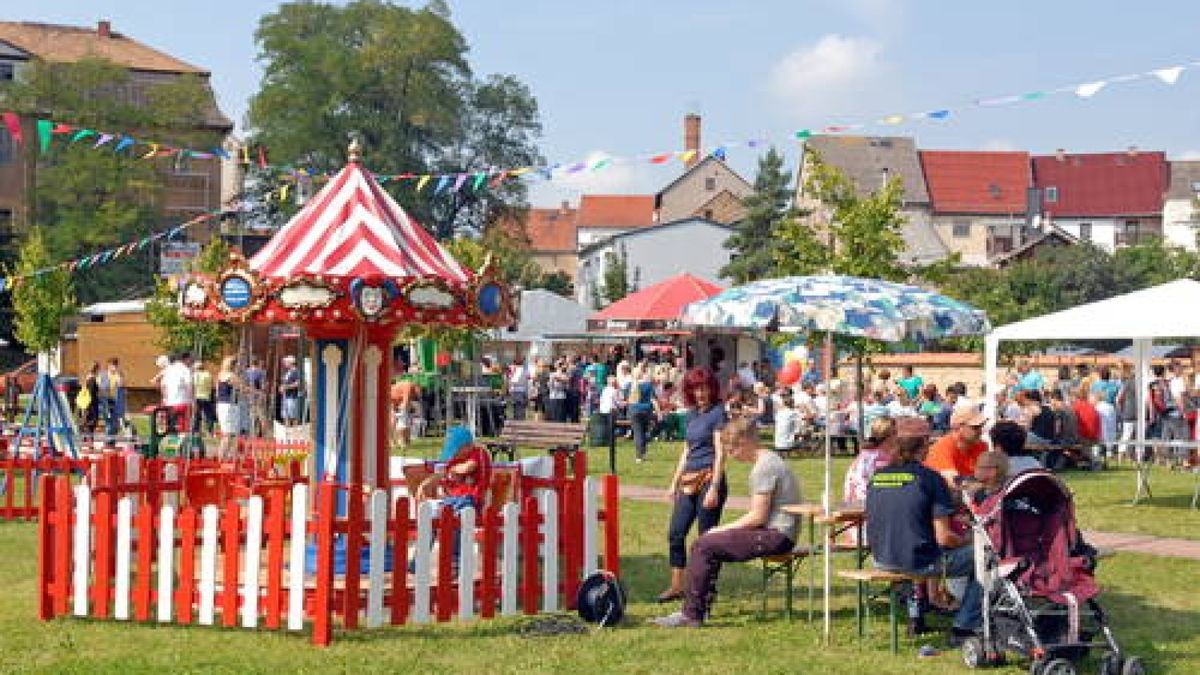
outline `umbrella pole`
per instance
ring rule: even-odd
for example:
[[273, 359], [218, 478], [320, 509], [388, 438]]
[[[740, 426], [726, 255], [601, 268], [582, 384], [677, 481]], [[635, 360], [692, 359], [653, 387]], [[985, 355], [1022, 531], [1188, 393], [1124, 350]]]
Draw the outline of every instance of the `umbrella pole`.
[[[831, 332], [826, 332], [824, 346], [825, 354], [823, 360], [825, 373], [824, 378], [826, 386], [826, 406], [824, 452], [823, 508], [826, 517], [831, 516], [833, 503], [832, 494], [832, 450], [831, 430], [833, 417], [832, 412], [832, 393], [830, 389], [833, 340]], [[828, 521], [825, 526], [824, 558], [823, 563], [823, 636], [825, 644], [829, 644], [831, 633], [831, 600], [833, 525]]]

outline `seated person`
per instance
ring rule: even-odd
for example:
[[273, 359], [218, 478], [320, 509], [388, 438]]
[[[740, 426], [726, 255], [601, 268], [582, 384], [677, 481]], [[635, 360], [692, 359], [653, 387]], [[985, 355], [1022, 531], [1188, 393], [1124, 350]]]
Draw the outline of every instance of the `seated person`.
[[1043, 468], [1040, 462], [1026, 448], [1026, 431], [1019, 425], [1009, 421], [996, 422], [990, 431], [990, 436], [994, 450], [1002, 452], [1005, 456], [1009, 469], [1005, 475], [1015, 475], [1024, 471]]
[[1000, 491], [1010, 475], [1010, 458], [1001, 450], [991, 450], [981, 455], [977, 461], [973, 485], [972, 503], [977, 506], [990, 496]]
[[1051, 395], [1051, 407], [1055, 417], [1055, 435], [1053, 439], [1054, 443], [1061, 445], [1073, 445], [1079, 442], [1078, 421], [1074, 411], [1067, 403], [1062, 391], [1053, 391]]
[[440, 498], [443, 504], [449, 505], [457, 512], [469, 507], [480, 509], [488, 486], [490, 458], [486, 450], [474, 443], [471, 431], [464, 426], [456, 426], [448, 430], [438, 462], [446, 464], [422, 482], [415, 496], [420, 501], [433, 498]]
[[706, 618], [716, 594], [716, 584], [723, 562], [739, 562], [761, 557], [781, 554], [792, 550], [796, 533], [795, 517], [784, 512], [781, 507], [800, 502], [799, 484], [788, 466], [778, 454], [761, 446], [754, 421], [746, 418], [734, 418], [721, 431], [721, 445], [727, 453], [737, 460], [753, 464], [749, 477], [750, 503], [748, 512], [733, 522], [710, 529], [694, 542], [686, 569], [687, 589], [682, 610], [654, 620], [657, 625], [670, 628], [700, 626]]
[[886, 416], [874, 418], [868, 432], [865, 446], [854, 459], [848, 469], [844, 480], [843, 501], [849, 504], [860, 504], [865, 501], [867, 490], [871, 476], [880, 468], [889, 464], [896, 443], [897, 433], [897, 419]]
[[[913, 428], [898, 439], [891, 463], [873, 474], [868, 488], [866, 503], [867, 520], [866, 533], [876, 568], [929, 577], [942, 575], [967, 578], [967, 588], [954, 620], [950, 636], [951, 643], [957, 645], [977, 630], [981, 623], [982, 588], [974, 579], [974, 555], [968, 537], [955, 534], [949, 520], [957, 508], [945, 481], [920, 461], [928, 443], [928, 432]], [[909, 629], [914, 634], [925, 632], [923, 613], [918, 594], [911, 588], [907, 592]]]
[[953, 411], [950, 421], [950, 431], [934, 443], [924, 461], [924, 465], [942, 475], [949, 488], [954, 489], [960, 477], [970, 477], [974, 475], [976, 458], [988, 449], [982, 438], [983, 429], [987, 421], [986, 416], [975, 406], [960, 407]]
[[1025, 393], [1029, 400], [1035, 404], [1030, 416], [1030, 423], [1028, 427], [1028, 440], [1033, 443], [1044, 444], [1053, 443], [1056, 437], [1056, 417], [1052, 409], [1042, 401], [1041, 392], [1031, 390]]
[[758, 382], [753, 385], [753, 392], [755, 399], [754, 413], [758, 424], [764, 427], [770, 427], [774, 425], [776, 412], [773, 398], [771, 396], [770, 388], [764, 383]]
[[1080, 440], [1085, 444], [1090, 444], [1099, 442], [1101, 438], [1101, 421], [1089, 395], [1081, 390], [1076, 395], [1072, 408], [1077, 422], [1077, 432]]

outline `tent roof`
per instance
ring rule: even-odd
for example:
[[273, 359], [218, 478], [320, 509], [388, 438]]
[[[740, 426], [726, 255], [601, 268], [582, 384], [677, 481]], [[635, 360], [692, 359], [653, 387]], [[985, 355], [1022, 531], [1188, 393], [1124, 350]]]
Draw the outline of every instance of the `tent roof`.
[[534, 289], [521, 292], [520, 309], [520, 317], [515, 331], [498, 330], [496, 334], [496, 340], [524, 342], [544, 339], [549, 334], [572, 333], [583, 333], [586, 329], [586, 322], [589, 311], [577, 302], [543, 289]]
[[249, 265], [265, 277], [288, 279], [299, 274], [351, 277], [379, 276], [396, 278], [439, 277], [451, 283], [465, 283], [471, 275], [415, 220], [410, 217], [357, 161], [351, 161], [249, 261]]
[[652, 321], [673, 321], [679, 317], [683, 308], [690, 303], [708, 298], [722, 291], [722, 287], [690, 274], [685, 273], [670, 278], [627, 296], [591, 316], [592, 321], [625, 320]]
[[1001, 340], [1104, 339], [1129, 339], [1200, 336], [1200, 314], [1191, 310], [1200, 304], [1200, 282], [1189, 279], [1181, 279], [1105, 300], [994, 328], [991, 338]]

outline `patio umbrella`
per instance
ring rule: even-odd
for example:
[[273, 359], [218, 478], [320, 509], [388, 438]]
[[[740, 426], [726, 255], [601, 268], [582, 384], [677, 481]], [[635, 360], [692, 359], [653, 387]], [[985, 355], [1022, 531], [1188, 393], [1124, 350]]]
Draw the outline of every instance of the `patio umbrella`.
[[[682, 324], [700, 327], [736, 329], [753, 329], [824, 333], [827, 351], [831, 349], [833, 335], [867, 338], [890, 342], [913, 340], [920, 342], [932, 339], [982, 334], [990, 329], [985, 313], [967, 304], [916, 286], [874, 279], [832, 275], [817, 275], [770, 279], [730, 288], [712, 297], [686, 306], [679, 317]], [[825, 452], [823, 508], [828, 515], [832, 504], [831, 424], [825, 424]], [[828, 553], [830, 542], [827, 537], [824, 571], [824, 632], [827, 641], [830, 633], [830, 611], [831, 561]]]

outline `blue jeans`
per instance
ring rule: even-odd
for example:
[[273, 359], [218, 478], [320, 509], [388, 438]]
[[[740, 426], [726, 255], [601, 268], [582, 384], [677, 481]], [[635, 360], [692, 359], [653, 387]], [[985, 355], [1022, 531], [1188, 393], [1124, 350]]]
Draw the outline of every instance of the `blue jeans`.
[[[968, 544], [955, 549], [944, 550], [938, 560], [923, 569], [915, 570], [901, 570], [923, 576], [968, 577], [968, 582], [965, 594], [953, 622], [955, 628], [966, 630], [976, 630], [982, 625], [982, 587], [975, 578], [974, 555], [972, 545]], [[910, 619], [920, 616], [919, 602], [914, 594], [910, 593], [908, 597]]]
[[650, 411], [632, 411], [630, 415], [631, 426], [635, 445], [636, 457], [642, 460], [646, 455], [646, 450], [653, 422], [653, 413]]
[[[475, 499], [470, 495], [461, 495], [457, 496], [448, 496], [441, 499], [442, 506], [450, 506], [456, 515], [467, 508], [474, 508], [478, 509]], [[461, 550], [461, 533], [460, 529], [455, 529], [453, 537], [453, 555], [456, 562], [459, 558]]]
[[669, 561], [672, 568], [682, 569], [687, 567], [687, 559], [686, 538], [693, 522], [697, 523], [698, 531], [700, 535], [719, 524], [727, 495], [727, 482], [722, 475], [718, 484], [718, 502], [716, 508], [708, 509], [703, 507], [703, 500], [708, 488], [707, 485], [694, 495], [677, 494], [675, 498], [669, 526], [668, 540], [669, 544]]

